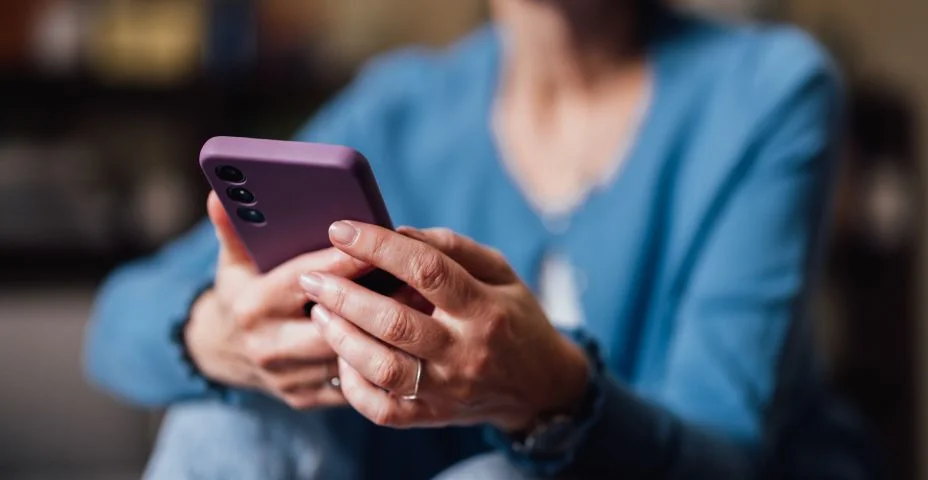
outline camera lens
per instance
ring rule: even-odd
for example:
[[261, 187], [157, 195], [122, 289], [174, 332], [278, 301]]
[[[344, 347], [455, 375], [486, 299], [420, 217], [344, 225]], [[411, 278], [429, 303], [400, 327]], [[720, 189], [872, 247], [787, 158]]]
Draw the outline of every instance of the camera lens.
[[251, 204], [255, 202], [255, 196], [248, 190], [244, 188], [240, 187], [229, 187], [227, 191], [228, 196], [233, 200], [239, 203], [246, 204]]
[[237, 210], [238, 217], [243, 220], [250, 223], [259, 224], [265, 223], [265, 216], [259, 211], [255, 209], [242, 207]]
[[225, 181], [233, 183], [243, 183], [245, 180], [245, 175], [238, 169], [232, 166], [227, 165], [223, 165], [216, 168], [216, 173], [219, 178]]

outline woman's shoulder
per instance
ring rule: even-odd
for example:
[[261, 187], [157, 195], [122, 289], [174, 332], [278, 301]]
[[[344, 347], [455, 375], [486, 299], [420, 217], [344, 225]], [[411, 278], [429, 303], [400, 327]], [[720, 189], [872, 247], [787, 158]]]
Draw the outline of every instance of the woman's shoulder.
[[[479, 29], [452, 45], [442, 48], [408, 47], [382, 54], [367, 63], [349, 86], [320, 110], [315, 116], [296, 136], [297, 140], [348, 145], [364, 153], [371, 163], [382, 191], [396, 219], [410, 218], [403, 214], [405, 204], [414, 204], [413, 194], [419, 189], [407, 188], [413, 178], [422, 177], [420, 159], [444, 158], [448, 145], [455, 143], [462, 130], [476, 118], [475, 109], [486, 101], [488, 78], [492, 74], [496, 49], [495, 32], [489, 26]], [[417, 182], [417, 187], [426, 188], [433, 183]]]
[[415, 46], [397, 49], [380, 55], [367, 62], [359, 71], [352, 82], [322, 108], [315, 116], [296, 136], [298, 140], [346, 144], [366, 152], [387, 154], [388, 147], [400, 145], [437, 112], [446, 118], [448, 112], [463, 105], [472, 104], [485, 94], [483, 87], [487, 82], [483, 81], [491, 71], [496, 53], [496, 36], [492, 27], [482, 27], [449, 47], [437, 48]]
[[416, 106], [418, 100], [454, 93], [458, 96], [467, 91], [466, 86], [474, 84], [475, 79], [484, 75], [493, 64], [497, 49], [496, 36], [493, 27], [485, 26], [474, 31], [460, 40], [446, 47], [409, 46], [387, 52], [369, 60], [361, 70], [350, 88], [356, 95], [373, 99], [376, 103], [391, 102], [408, 108]]
[[670, 88], [661, 98], [673, 97], [661, 104], [671, 113], [663, 116], [671, 127], [660, 130], [681, 136], [681, 143], [663, 142], [683, 149], [678, 170], [681, 180], [678, 193], [687, 205], [685, 211], [695, 212], [691, 218], [700, 219], [700, 214], [712, 211], [709, 207], [718, 195], [742, 181], [776, 181], [779, 177], [773, 172], [794, 171], [814, 171], [816, 175], [824, 176], [832, 162], [841, 107], [839, 76], [827, 51], [803, 30], [787, 26], [730, 25], [708, 20], [685, 19], [673, 34], [665, 39], [661, 52], [663, 83]]
[[680, 14], [671, 19], [658, 43], [658, 55], [664, 63], [671, 66], [667, 71], [687, 80], [681, 83], [701, 85], [701, 91], [710, 91], [712, 86], [725, 89], [725, 95], [744, 95], [752, 104], [756, 100], [762, 103], [773, 102], [813, 78], [820, 78], [837, 90], [840, 83], [838, 70], [827, 49], [809, 34], [798, 27], [782, 24], [738, 24]]

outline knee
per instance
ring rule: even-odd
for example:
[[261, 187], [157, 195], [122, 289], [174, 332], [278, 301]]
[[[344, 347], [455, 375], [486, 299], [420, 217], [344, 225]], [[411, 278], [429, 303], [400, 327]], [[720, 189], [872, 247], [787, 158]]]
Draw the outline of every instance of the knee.
[[260, 412], [251, 411], [219, 402], [202, 401], [175, 405], [168, 410], [160, 427], [152, 460], [161, 459], [173, 462], [184, 462], [187, 457], [197, 457], [202, 460], [206, 459], [231, 458], [239, 453], [250, 452], [259, 452], [267, 446], [269, 424], [260, 418]]
[[162, 423], [154, 451], [150, 459], [145, 477], [149, 479], [188, 478], [231, 478], [238, 474], [243, 478], [287, 478], [286, 473], [291, 469], [292, 459], [288, 458], [287, 446], [279, 442], [271, 423], [262, 418], [263, 413], [217, 402], [203, 402], [178, 404], [169, 409]]
[[531, 478], [525, 475], [517, 469], [501, 454], [490, 453], [474, 457], [457, 464], [437, 476], [434, 480], [460, 480], [480, 478], [486, 480], [527, 480]]
[[157, 442], [146, 472], [146, 479], [206, 478], [275, 479], [304, 478], [344, 478], [353, 467], [341, 450], [341, 444], [335, 441], [342, 432], [331, 421], [341, 419], [337, 410], [322, 410], [306, 412], [295, 411], [273, 402], [252, 402], [245, 406], [237, 406], [215, 401], [202, 401], [175, 405], [169, 409], [160, 430]]

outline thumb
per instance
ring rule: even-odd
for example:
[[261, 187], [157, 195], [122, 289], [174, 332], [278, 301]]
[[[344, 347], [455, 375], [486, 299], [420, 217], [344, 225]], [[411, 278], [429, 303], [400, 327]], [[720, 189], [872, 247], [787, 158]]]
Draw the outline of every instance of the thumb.
[[219, 266], [245, 266], [251, 269], [255, 268], [254, 264], [244, 245], [238, 236], [228, 215], [214, 190], [209, 195], [207, 202], [208, 215], [215, 228], [216, 234], [220, 245]]

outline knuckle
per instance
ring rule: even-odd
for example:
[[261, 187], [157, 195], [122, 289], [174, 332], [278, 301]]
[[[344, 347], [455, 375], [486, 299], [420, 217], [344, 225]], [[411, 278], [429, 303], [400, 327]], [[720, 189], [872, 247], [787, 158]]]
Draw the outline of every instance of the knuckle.
[[217, 275], [213, 289], [214, 294], [221, 308], [227, 312], [231, 310], [236, 298], [235, 293], [235, 289], [229, 287], [224, 279]]
[[446, 282], [448, 274], [446, 264], [436, 255], [421, 254], [412, 263], [412, 277], [418, 287], [426, 291], [433, 291], [438, 289]]
[[457, 235], [450, 229], [442, 227], [432, 230], [432, 234], [438, 244], [447, 249], [454, 250], [459, 244]]
[[264, 370], [269, 370], [274, 366], [278, 359], [278, 358], [272, 351], [260, 346], [251, 346], [246, 354], [253, 364]]
[[262, 305], [259, 298], [253, 295], [243, 295], [234, 300], [230, 309], [230, 313], [236, 324], [242, 327], [249, 327], [257, 323], [261, 316], [262, 309]]
[[511, 272], [511, 268], [508, 261], [503, 253], [499, 250], [495, 248], [488, 248], [488, 254], [492, 262], [496, 264], [502, 268], [506, 269], [507, 273]]
[[395, 357], [391, 355], [380, 360], [376, 365], [374, 373], [374, 383], [389, 390], [398, 388], [402, 384], [403, 374], [399, 361]]
[[495, 303], [487, 305], [485, 314], [484, 315], [484, 333], [489, 337], [495, 337], [498, 333], [504, 329], [508, 318], [508, 313], [504, 307], [498, 304]]
[[346, 305], [348, 296], [347, 291], [344, 286], [337, 282], [333, 282], [334, 284], [331, 289], [331, 307], [336, 312], [343, 312]]
[[456, 350], [458, 339], [455, 334], [443, 327], [439, 328], [431, 328], [417, 333], [414, 337], [414, 345], [427, 345], [434, 351], [437, 358], [449, 358]]
[[473, 380], [484, 378], [492, 365], [490, 353], [485, 349], [481, 349], [471, 353], [468, 357], [469, 359], [467, 368], [465, 368], [465, 374], [468, 379]]
[[458, 403], [467, 406], [472, 406], [477, 404], [477, 388], [473, 383], [465, 382], [457, 389], [456, 395]]
[[370, 242], [370, 247], [369, 254], [371, 258], [376, 259], [384, 258], [387, 254], [387, 249], [386, 238], [383, 234], [376, 233], [371, 235]]
[[382, 330], [383, 340], [389, 343], [405, 345], [417, 343], [415, 331], [412, 325], [412, 321], [407, 313], [401, 308], [396, 307], [385, 309], [380, 313], [380, 323]]
[[293, 386], [289, 384], [283, 380], [273, 375], [268, 375], [262, 383], [270, 390], [277, 393], [282, 394], [288, 394], [293, 393]]
[[347, 348], [351, 338], [338, 322], [330, 322], [327, 333], [327, 337], [331, 343], [332, 348], [336, 351], [343, 351]]

